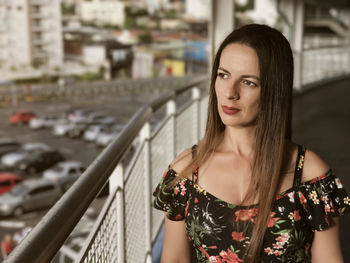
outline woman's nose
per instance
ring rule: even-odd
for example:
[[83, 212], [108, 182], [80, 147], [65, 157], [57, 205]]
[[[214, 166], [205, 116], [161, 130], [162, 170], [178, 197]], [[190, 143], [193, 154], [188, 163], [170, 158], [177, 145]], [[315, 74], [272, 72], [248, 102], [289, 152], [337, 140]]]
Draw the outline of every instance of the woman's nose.
[[226, 95], [225, 93], [227, 99], [230, 100], [238, 100], [240, 97], [239, 91], [237, 85], [235, 84], [232, 85], [227, 87], [226, 91]]

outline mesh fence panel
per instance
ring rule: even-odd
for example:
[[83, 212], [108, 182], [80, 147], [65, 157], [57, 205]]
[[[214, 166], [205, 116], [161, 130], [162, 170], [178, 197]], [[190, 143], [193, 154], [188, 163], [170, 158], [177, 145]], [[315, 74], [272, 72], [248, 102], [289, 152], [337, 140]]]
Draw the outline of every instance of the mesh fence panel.
[[[172, 118], [168, 118], [160, 129], [153, 137], [150, 142], [151, 146], [151, 186], [153, 191], [159, 182], [161, 178], [163, 173], [167, 167], [168, 164], [172, 161], [173, 157], [173, 134], [174, 126]], [[163, 214], [160, 210], [152, 209], [152, 240], [154, 240], [157, 234], [162, 222], [163, 218]]]
[[144, 182], [145, 164], [144, 159], [146, 146], [143, 144], [135, 163], [129, 175], [125, 185], [125, 234], [126, 242], [125, 246], [126, 250], [126, 261], [134, 263], [140, 262], [144, 263], [144, 257], [147, 252], [147, 247], [146, 236], [144, 233], [146, 229], [146, 217], [145, 219], [146, 211], [146, 199], [144, 196], [145, 191]]
[[207, 117], [207, 110], [208, 106], [209, 96], [205, 96], [200, 99], [199, 115], [200, 123], [199, 122], [200, 130], [200, 138], [203, 138], [205, 132]]
[[191, 127], [195, 127], [193, 122], [197, 122], [198, 121], [194, 118], [197, 109], [197, 105], [194, 103], [191, 104], [186, 106], [185, 110], [178, 114], [176, 116], [175, 138], [175, 151], [177, 156], [180, 153], [185, 149], [190, 147], [195, 143], [197, 143], [196, 138], [192, 135], [194, 135], [193, 128]]
[[350, 64], [350, 56], [349, 47], [333, 47], [329, 48], [323, 48], [311, 50], [304, 50], [303, 55], [302, 68], [303, 66], [302, 75], [303, 73], [302, 83], [303, 85], [317, 81], [329, 78], [340, 76], [349, 72]]
[[85, 258], [80, 262], [88, 263], [93, 262], [91, 263], [113, 262], [117, 262], [117, 230], [116, 209], [117, 205], [121, 205], [116, 195], [112, 202], [110, 208], [106, 211], [107, 213], [104, 219], [100, 225], [97, 233], [93, 241]]

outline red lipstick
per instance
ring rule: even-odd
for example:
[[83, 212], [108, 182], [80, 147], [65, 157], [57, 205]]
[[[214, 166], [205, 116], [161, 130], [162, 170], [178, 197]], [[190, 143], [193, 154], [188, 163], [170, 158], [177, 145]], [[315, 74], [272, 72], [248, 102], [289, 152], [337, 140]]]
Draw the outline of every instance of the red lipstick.
[[222, 105], [222, 109], [225, 114], [229, 115], [233, 115], [239, 112], [241, 110], [233, 107], [223, 106]]

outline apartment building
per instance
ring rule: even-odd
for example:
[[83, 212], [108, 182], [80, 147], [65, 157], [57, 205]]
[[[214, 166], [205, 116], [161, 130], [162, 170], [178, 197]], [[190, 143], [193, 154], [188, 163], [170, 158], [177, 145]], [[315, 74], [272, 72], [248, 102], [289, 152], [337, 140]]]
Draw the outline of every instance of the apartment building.
[[81, 20], [85, 22], [92, 23], [99, 25], [106, 25], [123, 26], [125, 18], [125, 2], [118, 1], [114, 0], [94, 0], [90, 1], [85, 1], [80, 3], [79, 10]]
[[0, 70], [20, 71], [21, 69], [36, 68], [52, 68], [61, 67], [63, 63], [63, 49], [62, 40], [61, 19], [60, 0], [0, 0]]

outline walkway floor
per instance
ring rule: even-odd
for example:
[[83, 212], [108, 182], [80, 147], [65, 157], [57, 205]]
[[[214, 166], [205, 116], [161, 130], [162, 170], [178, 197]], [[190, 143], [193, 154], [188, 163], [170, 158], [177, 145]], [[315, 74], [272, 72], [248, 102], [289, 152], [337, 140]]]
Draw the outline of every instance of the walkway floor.
[[[297, 143], [304, 145], [322, 157], [336, 173], [343, 183], [350, 195], [350, 79], [347, 79], [322, 86], [298, 96], [294, 97], [293, 124], [293, 140]], [[344, 258], [344, 262], [350, 262], [350, 213], [348, 215], [341, 217], [340, 226], [340, 232], [342, 249]]]

